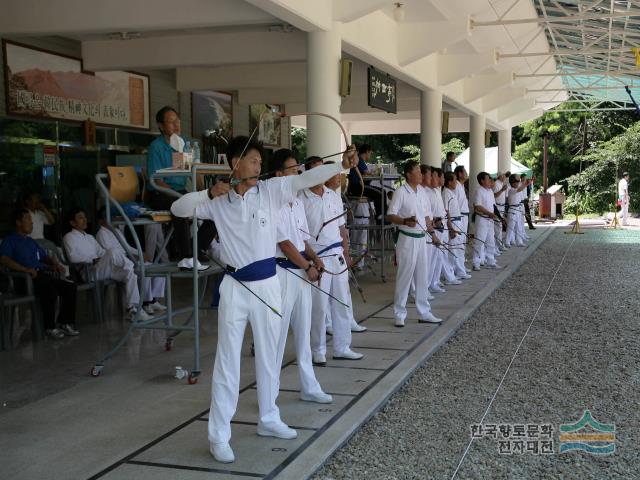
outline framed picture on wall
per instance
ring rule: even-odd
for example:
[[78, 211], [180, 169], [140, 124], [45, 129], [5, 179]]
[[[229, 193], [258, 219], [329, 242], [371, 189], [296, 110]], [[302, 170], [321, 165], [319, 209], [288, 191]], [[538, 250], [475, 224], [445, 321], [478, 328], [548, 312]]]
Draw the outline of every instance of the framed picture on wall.
[[249, 131], [252, 132], [262, 117], [256, 137], [260, 141], [266, 146], [280, 147], [281, 143], [281, 128], [282, 118], [276, 113], [281, 113], [283, 109], [282, 105], [266, 104], [252, 104], [249, 108]]
[[206, 130], [218, 130], [221, 136], [229, 141], [233, 135], [232, 94], [227, 92], [211, 91], [197, 91], [191, 93], [192, 129], [192, 136], [200, 139]]
[[3, 50], [5, 77], [5, 93], [7, 114], [13, 115], [64, 120], [79, 121], [91, 120], [97, 124], [130, 128], [149, 129], [149, 76], [135, 72], [113, 71], [92, 73], [83, 71], [81, 59], [52, 52], [9, 41], [3, 40]]

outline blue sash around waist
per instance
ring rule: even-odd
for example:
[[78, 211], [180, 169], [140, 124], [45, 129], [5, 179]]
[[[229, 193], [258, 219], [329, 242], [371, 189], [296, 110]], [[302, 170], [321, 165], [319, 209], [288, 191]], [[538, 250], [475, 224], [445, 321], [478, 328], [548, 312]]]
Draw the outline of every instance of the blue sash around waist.
[[239, 269], [229, 266], [226, 267], [225, 274], [232, 276], [235, 279], [241, 281], [257, 281], [266, 279], [276, 275], [276, 261], [275, 257], [269, 257], [249, 264]]
[[317, 251], [318, 255], [319, 255], [328, 251], [334, 248], [341, 247], [342, 247], [342, 241], [340, 241], [326, 247], [318, 252]]
[[[283, 257], [278, 257], [280, 258], [276, 258], [276, 264], [281, 267], [283, 268], [290, 269], [300, 269], [302, 268], [292, 262], [288, 259]], [[303, 251], [298, 252], [304, 257], [302, 258], [308, 259], [305, 252]]]

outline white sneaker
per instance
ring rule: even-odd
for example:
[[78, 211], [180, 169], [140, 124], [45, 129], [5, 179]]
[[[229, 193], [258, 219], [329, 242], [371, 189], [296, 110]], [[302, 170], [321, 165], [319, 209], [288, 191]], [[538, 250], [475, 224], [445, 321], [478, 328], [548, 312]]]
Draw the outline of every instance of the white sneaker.
[[469, 274], [470, 274], [472, 270], [470, 269], [465, 267], [466, 273]]
[[480, 266], [474, 265], [473, 267], [473, 271], [480, 271]]
[[463, 283], [460, 280], [456, 279], [454, 280], [449, 280], [445, 281], [445, 284], [448, 285], [459, 285]]
[[472, 276], [470, 274], [466, 273], [458, 275], [458, 277], [459, 279], [464, 280], [472, 278]]
[[443, 320], [435, 316], [430, 312], [426, 315], [426, 317], [422, 319], [419, 319], [419, 323], [441, 323]]
[[150, 315], [153, 315], [155, 312], [153, 308], [150, 304], [146, 305], [142, 305], [144, 306], [142, 307], [145, 312]]
[[403, 327], [405, 326], [405, 322], [404, 319], [395, 319], [395, 326], [398, 327]]
[[163, 305], [156, 300], [155, 302], [149, 305], [154, 311], [162, 312], [167, 310], [167, 306]]
[[323, 392], [314, 393], [310, 394], [301, 393], [300, 397], [302, 401], [312, 402], [316, 403], [325, 404], [329, 404], [333, 402], [332, 396]]
[[337, 359], [356, 360], [362, 359], [364, 356], [363, 354], [355, 352], [350, 349], [347, 349], [347, 350], [338, 354], [337, 355], [334, 351], [333, 359]]
[[325, 355], [321, 354], [312, 354], [312, 364], [316, 366], [325, 366], [326, 364], [326, 359]]
[[429, 287], [429, 290], [434, 293], [445, 293], [446, 291], [445, 289], [439, 286], [433, 286]]
[[355, 333], [363, 332], [367, 330], [367, 327], [366, 327], [355, 322], [354, 321], [351, 325], [351, 332], [357, 332]]
[[290, 428], [282, 422], [267, 426], [258, 423], [257, 430], [257, 435], [262, 436], [279, 438], [288, 440], [297, 438], [297, 434], [296, 430]]
[[[127, 311], [127, 317], [129, 321], [133, 322], [134, 320], [141, 321], [146, 321], [151, 319], [153, 315], [149, 315], [144, 309], [139, 312], [139, 315], [136, 308], [134, 307], [130, 307]], [[136, 314], [138, 314], [137, 318], [136, 319]]]
[[487, 264], [486, 267], [488, 269], [501, 269], [502, 267], [496, 264]]
[[226, 441], [225, 443], [211, 444], [210, 447], [210, 452], [215, 459], [217, 461], [221, 463], [232, 463], [235, 461], [235, 457], [233, 451], [230, 446]]
[[[178, 267], [181, 269], [193, 269], [194, 267], [194, 259], [192, 258], [184, 258], [179, 262], [178, 263]], [[202, 265], [196, 258], [196, 266], [199, 271], [207, 270], [211, 266], [209, 265]]]
[[434, 300], [435, 298], [435, 296], [430, 293], [428, 293], [427, 298], [428, 301]]
[[59, 329], [63, 332], [65, 336], [77, 336], [81, 333], [70, 324], [64, 324], [59, 327]]
[[52, 338], [57, 339], [61, 339], [65, 337], [65, 335], [63, 331], [59, 328], [53, 328], [55, 329], [50, 329], [46, 330], [46, 335]]

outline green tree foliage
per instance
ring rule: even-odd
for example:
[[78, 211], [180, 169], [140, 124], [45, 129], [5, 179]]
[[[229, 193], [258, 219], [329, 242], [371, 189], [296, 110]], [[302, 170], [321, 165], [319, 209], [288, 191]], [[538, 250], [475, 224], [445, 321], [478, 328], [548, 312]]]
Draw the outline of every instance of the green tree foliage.
[[606, 142], [602, 142], [590, 150], [582, 159], [588, 165], [583, 171], [570, 176], [567, 180], [570, 195], [568, 208], [574, 208], [577, 203], [583, 212], [590, 212], [601, 213], [612, 210], [617, 196], [617, 184], [623, 171], [629, 172], [631, 180], [629, 187], [631, 202], [630, 209], [637, 212], [640, 208], [640, 123], [636, 123], [619, 135]]
[[[526, 123], [514, 130], [514, 139], [517, 144], [514, 154], [515, 159], [532, 168], [534, 175], [540, 179], [542, 175], [543, 151], [543, 132], [549, 132], [548, 185], [562, 182], [568, 177], [577, 173], [588, 164], [581, 164], [581, 160], [589, 162], [595, 161], [591, 156], [585, 157], [581, 154], [624, 132], [635, 120], [633, 111], [567, 112], [550, 111], [537, 119]], [[564, 108], [579, 107], [577, 104], [565, 103]]]

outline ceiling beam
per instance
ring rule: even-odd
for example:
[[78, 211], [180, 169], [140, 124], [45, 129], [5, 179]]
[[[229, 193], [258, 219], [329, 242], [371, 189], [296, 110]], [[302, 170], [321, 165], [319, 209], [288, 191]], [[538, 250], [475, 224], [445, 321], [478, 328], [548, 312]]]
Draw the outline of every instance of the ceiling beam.
[[468, 21], [461, 22], [441, 21], [434, 22], [417, 22], [403, 23], [398, 29], [397, 54], [398, 62], [400, 66], [405, 66], [429, 55], [443, 51], [445, 48], [469, 37], [470, 33], [468, 26]]
[[501, 19], [493, 21], [477, 21], [471, 18], [471, 28], [514, 25], [529, 24], [542, 24], [565, 23], [571, 23], [588, 20], [597, 20], [630, 17], [640, 17], [640, 8], [639, 10], [627, 11], [623, 13], [584, 14], [580, 15], [554, 16], [535, 17], [519, 19]]
[[231, 32], [173, 36], [158, 38], [143, 38], [124, 41], [116, 40], [82, 41], [82, 53], [85, 69], [93, 71], [106, 70], [155, 69], [195, 66], [207, 66], [252, 63], [264, 63], [265, 59], [275, 62], [291, 62], [304, 61], [306, 57], [306, 35], [302, 32]]
[[0, 18], [0, 31], [3, 36], [40, 36], [49, 35], [72, 36], [82, 34], [105, 34], [117, 32], [141, 32], [153, 30], [187, 29], [234, 25], [273, 24], [273, 17], [243, 2], [234, 2], [233, 11], [226, 12], [224, 16], [220, 15], [221, 2], [202, 0], [181, 0], [178, 8], [174, 0], [155, 0], [152, 4], [147, 0], [120, 0], [98, 1], [74, 0], [3, 0]]

